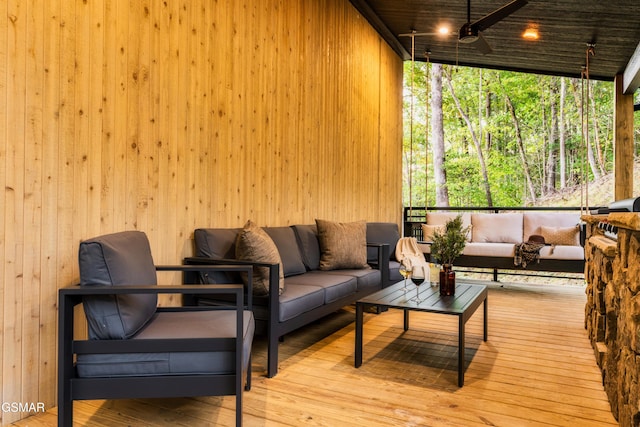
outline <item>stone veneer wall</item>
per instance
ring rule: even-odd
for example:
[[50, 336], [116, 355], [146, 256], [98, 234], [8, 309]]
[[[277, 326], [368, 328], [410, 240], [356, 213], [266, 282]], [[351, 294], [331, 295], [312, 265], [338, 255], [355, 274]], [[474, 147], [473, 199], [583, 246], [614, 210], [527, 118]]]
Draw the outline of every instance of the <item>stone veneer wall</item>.
[[[585, 325], [603, 375], [603, 383], [614, 415], [621, 426], [640, 426], [640, 213], [612, 213], [607, 216], [583, 216], [587, 224], [587, 233], [585, 278], [587, 282], [587, 301], [585, 309]], [[605, 237], [596, 224], [602, 219], [618, 227], [618, 241]]]

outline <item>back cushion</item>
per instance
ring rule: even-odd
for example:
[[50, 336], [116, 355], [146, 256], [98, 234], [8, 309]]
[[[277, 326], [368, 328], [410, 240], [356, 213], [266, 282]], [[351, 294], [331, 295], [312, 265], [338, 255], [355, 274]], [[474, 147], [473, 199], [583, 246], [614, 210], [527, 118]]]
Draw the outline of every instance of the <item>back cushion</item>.
[[306, 270], [294, 231], [291, 227], [286, 226], [284, 227], [265, 227], [264, 230], [271, 238], [275, 244], [282, 260], [284, 272], [284, 277], [306, 273]]
[[554, 212], [524, 212], [524, 241], [526, 242], [532, 234], [542, 235], [541, 226], [550, 227], [561, 227], [563, 228], [574, 227], [578, 225], [580, 221], [580, 214], [576, 213]]
[[[157, 285], [157, 276], [148, 240], [144, 233], [137, 231], [126, 231], [94, 238], [80, 243], [79, 256], [80, 284], [84, 286], [98, 285], [117, 286], [140, 285]], [[156, 311], [157, 296], [152, 294], [131, 294], [125, 295], [93, 296], [84, 298], [83, 304], [89, 327], [89, 339], [124, 339], [132, 336], [149, 321]]]
[[496, 214], [488, 213], [475, 213], [471, 215], [473, 242], [484, 243], [519, 243], [523, 242], [523, 213], [500, 213]]
[[[385, 243], [389, 244], [390, 250], [390, 260], [395, 260], [395, 248], [400, 237], [398, 225], [395, 223], [379, 222], [374, 222], [370, 223], [367, 223], [366, 236], [367, 243]], [[367, 258], [368, 262], [377, 262], [378, 248], [367, 247]]]
[[196, 248], [196, 256], [218, 259], [235, 259], [235, 248], [237, 236], [241, 229], [239, 228], [203, 228], [194, 230], [194, 237]]
[[[468, 228], [467, 237], [466, 241], [471, 242], [472, 240], [472, 236], [473, 232], [471, 220], [471, 214], [468, 212], [428, 212], [426, 215], [426, 223], [431, 226], [438, 225], [445, 225], [449, 221], [454, 219], [460, 214], [462, 218], [462, 224], [463, 228]], [[423, 235], [423, 240], [427, 240], [424, 237]]]
[[[237, 237], [240, 230], [239, 228], [203, 228], [194, 230], [195, 256], [217, 259], [236, 259], [236, 255], [235, 250]], [[239, 283], [241, 279], [238, 273], [232, 272], [210, 272], [202, 276], [203, 283], [215, 284], [216, 283]]]
[[317, 228], [315, 224], [312, 225], [294, 225], [290, 227], [294, 230], [300, 249], [303, 262], [308, 270], [319, 270], [321, 252], [317, 235]]

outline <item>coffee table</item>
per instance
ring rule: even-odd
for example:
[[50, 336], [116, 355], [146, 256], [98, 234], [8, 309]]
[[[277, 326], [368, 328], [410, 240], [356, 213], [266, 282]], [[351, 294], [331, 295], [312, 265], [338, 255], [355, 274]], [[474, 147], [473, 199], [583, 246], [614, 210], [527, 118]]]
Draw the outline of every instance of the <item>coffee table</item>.
[[462, 387], [464, 383], [465, 361], [465, 324], [481, 304], [484, 308], [483, 340], [487, 341], [488, 332], [487, 327], [488, 310], [487, 305], [488, 290], [485, 285], [468, 284], [461, 280], [456, 280], [455, 296], [440, 296], [438, 287], [434, 287], [424, 284], [419, 289], [421, 304], [410, 300], [416, 296], [415, 288], [408, 291], [403, 290], [404, 282], [399, 282], [361, 299], [356, 302], [356, 329], [355, 352], [355, 368], [362, 366], [363, 346], [363, 311], [366, 306], [376, 306], [384, 308], [400, 309], [404, 311], [404, 331], [409, 329], [409, 311], [415, 311], [430, 312], [458, 316], [459, 323], [458, 334], [458, 386]]

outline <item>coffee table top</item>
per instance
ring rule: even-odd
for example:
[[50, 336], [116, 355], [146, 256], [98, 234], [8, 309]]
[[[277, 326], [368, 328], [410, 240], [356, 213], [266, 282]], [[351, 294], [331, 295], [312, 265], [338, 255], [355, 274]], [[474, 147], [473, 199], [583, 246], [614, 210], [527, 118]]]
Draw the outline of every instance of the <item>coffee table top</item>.
[[420, 300], [424, 300], [419, 304], [410, 300], [416, 297], [416, 291], [415, 286], [409, 279], [408, 284], [409, 290], [403, 290], [404, 284], [403, 280], [367, 296], [357, 301], [360, 304], [364, 304], [379, 305], [394, 308], [433, 312], [449, 314], [463, 314], [475, 303], [486, 299], [487, 291], [487, 286], [483, 285], [468, 284], [463, 281], [458, 279], [456, 283], [455, 295], [451, 296], [440, 296], [438, 286], [430, 286], [427, 282], [419, 287]]

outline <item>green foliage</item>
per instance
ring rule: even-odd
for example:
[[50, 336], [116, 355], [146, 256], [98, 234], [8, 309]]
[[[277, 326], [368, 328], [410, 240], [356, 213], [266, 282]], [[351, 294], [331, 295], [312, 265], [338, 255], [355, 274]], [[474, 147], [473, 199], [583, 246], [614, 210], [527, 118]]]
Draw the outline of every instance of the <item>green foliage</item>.
[[[471, 129], [462, 118], [454, 102], [453, 95], [443, 81], [443, 108], [445, 143], [445, 158], [444, 162], [450, 206], [487, 206], [486, 189], [477, 151], [471, 133], [477, 135], [486, 164], [489, 189], [495, 206], [521, 206], [532, 202], [513, 118], [508, 108], [507, 97], [514, 106], [530, 177], [537, 198], [548, 196], [562, 189], [560, 178], [560, 120], [564, 125], [564, 139], [566, 154], [565, 174], [567, 187], [580, 185], [585, 170], [588, 180], [594, 176], [589, 167], [581, 124], [588, 119], [590, 140], [600, 173], [611, 172], [613, 165], [613, 86], [611, 82], [591, 81], [589, 89], [593, 103], [587, 103], [586, 91], [588, 82], [575, 79], [462, 67], [444, 66], [445, 81], [449, 77], [462, 109], [471, 122]], [[404, 203], [415, 206], [435, 204], [435, 184], [433, 176], [433, 158], [428, 125], [431, 114], [428, 102], [428, 75], [430, 64], [416, 63], [413, 72], [408, 61], [405, 66], [404, 121], [405, 125], [403, 142], [404, 156]], [[410, 136], [411, 75], [413, 75], [413, 142]], [[636, 128], [636, 139], [640, 141], [640, 114], [635, 114]], [[561, 95], [564, 84], [564, 100], [561, 106]], [[549, 163], [550, 154], [553, 162]]]
[[466, 245], [466, 235], [469, 231], [468, 227], [463, 227], [461, 214], [446, 222], [444, 232], [435, 231], [432, 240], [431, 251], [431, 255], [438, 260], [441, 264], [452, 265], [455, 258], [461, 255]]

